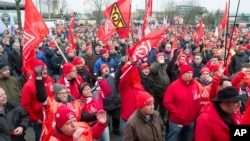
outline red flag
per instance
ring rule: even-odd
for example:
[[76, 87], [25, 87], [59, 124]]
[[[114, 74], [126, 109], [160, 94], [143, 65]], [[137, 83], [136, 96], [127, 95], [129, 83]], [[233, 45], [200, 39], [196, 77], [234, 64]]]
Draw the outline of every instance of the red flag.
[[220, 23], [221, 26], [221, 29], [224, 30], [227, 25], [228, 21], [228, 2], [226, 2], [226, 4], [223, 17], [221, 21], [221, 25]]
[[129, 61], [122, 69], [123, 73], [124, 72], [128, 71], [128, 69], [133, 62], [136, 62], [144, 57], [150, 52], [153, 47], [158, 47], [159, 40], [163, 37], [162, 36], [168, 28], [168, 27], [165, 28], [160, 30], [156, 30], [152, 32], [146, 36], [145, 36], [139, 41], [128, 51], [130, 53], [127, 55], [131, 56], [130, 60]]
[[71, 19], [69, 27], [69, 41], [71, 45], [72, 48], [75, 49], [76, 49], [76, 44], [74, 42], [74, 34], [73, 30], [75, 26], [75, 22], [74, 18], [75, 20], [74, 16], [75, 18], [74, 12], [74, 10], [71, 15]]
[[40, 42], [48, 35], [49, 31], [49, 30], [40, 14], [37, 10], [32, 1], [33, 0], [25, 0], [25, 12], [24, 31], [23, 50], [22, 55], [23, 63], [23, 67], [29, 71], [31, 73], [32, 73], [34, 69], [35, 53], [35, 49]]
[[148, 26], [148, 20], [152, 15], [152, 0], [148, 0], [148, 1], [145, 14], [144, 16], [144, 20], [142, 26], [142, 36], [143, 38], [146, 34], [145, 33], [145, 31]]
[[200, 42], [200, 38], [201, 40], [204, 35], [203, 24], [202, 18], [200, 18], [199, 26], [198, 30], [198, 34], [196, 39], [196, 43], [198, 46]]
[[129, 38], [130, 23], [131, 17], [130, 19], [131, 13], [131, 0], [118, 0], [118, 1], [107, 7], [107, 8], [103, 13], [104, 17], [105, 16], [112, 21], [115, 28], [121, 39], [125, 38]]
[[107, 44], [108, 38], [111, 37], [114, 32], [115, 34], [115, 30], [114, 28], [111, 20], [107, 19], [106, 20], [104, 26], [100, 26], [98, 29], [97, 37], [101, 40], [103, 44]]

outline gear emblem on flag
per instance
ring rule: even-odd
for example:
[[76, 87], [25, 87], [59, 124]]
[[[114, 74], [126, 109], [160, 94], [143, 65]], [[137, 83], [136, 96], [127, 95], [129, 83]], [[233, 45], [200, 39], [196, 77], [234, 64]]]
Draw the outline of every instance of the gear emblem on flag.
[[127, 27], [124, 19], [119, 8], [116, 3], [115, 3], [112, 8], [111, 12], [111, 16], [110, 17], [112, 18], [113, 22], [115, 28], [125, 28]]

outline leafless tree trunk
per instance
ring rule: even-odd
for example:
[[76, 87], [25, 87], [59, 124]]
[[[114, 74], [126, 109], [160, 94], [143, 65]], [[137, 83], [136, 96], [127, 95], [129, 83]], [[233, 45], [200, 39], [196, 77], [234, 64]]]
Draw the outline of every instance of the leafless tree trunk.
[[111, 5], [111, 0], [92, 0], [92, 4], [94, 5], [96, 12], [95, 19], [96, 17], [96, 23], [99, 24], [101, 23], [102, 17], [102, 10], [106, 8], [110, 3]]
[[15, 0], [16, 6], [17, 15], [18, 29], [22, 30], [22, 25], [21, 18], [20, 5], [21, 0]]

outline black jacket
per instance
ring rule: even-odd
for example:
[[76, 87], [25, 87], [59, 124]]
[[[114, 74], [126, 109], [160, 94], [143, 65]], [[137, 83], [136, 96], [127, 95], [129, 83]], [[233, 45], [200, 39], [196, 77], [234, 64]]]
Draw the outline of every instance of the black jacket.
[[[29, 117], [27, 112], [16, 102], [12, 101], [8, 101], [5, 106], [4, 110], [4, 114], [2, 113], [0, 113], [0, 133], [2, 133], [7, 136], [11, 138], [12, 141], [25, 141], [24, 137], [26, 128], [28, 127], [29, 123]], [[23, 127], [23, 134], [18, 136], [14, 136], [10, 133], [18, 127]]]

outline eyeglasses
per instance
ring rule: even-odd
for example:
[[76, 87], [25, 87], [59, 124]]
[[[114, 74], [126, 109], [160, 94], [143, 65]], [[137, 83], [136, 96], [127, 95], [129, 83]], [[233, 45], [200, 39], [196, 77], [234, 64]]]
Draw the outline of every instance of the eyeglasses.
[[68, 90], [67, 92], [58, 92], [58, 95], [61, 95], [66, 94], [64, 95], [69, 94]]

